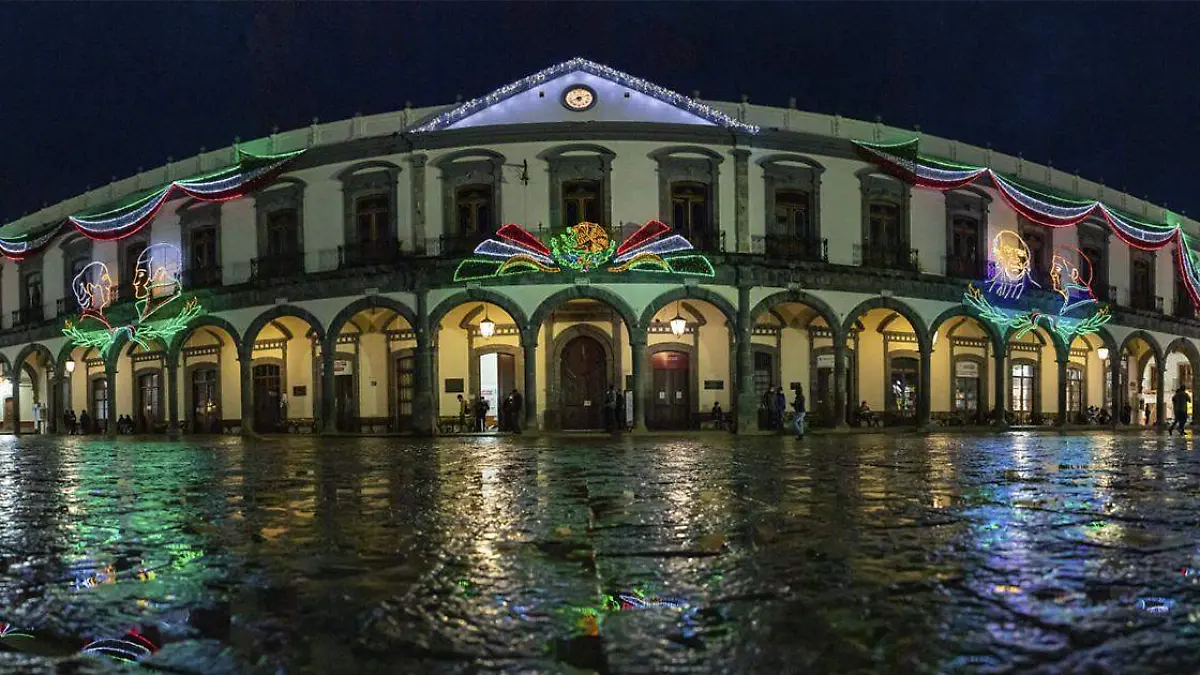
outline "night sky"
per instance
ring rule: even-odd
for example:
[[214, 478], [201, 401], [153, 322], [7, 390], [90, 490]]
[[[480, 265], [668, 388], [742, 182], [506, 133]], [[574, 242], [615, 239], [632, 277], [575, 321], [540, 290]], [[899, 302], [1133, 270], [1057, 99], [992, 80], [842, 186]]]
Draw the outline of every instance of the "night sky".
[[5, 222], [79, 192], [198, 151], [310, 123], [401, 109], [408, 100], [418, 107], [470, 98], [575, 55], [589, 58], [687, 94], [699, 89], [704, 99], [737, 100], [745, 92], [754, 103], [783, 106], [795, 95], [799, 109], [884, 122], [996, 149], [1063, 169], [1198, 216], [1197, 180], [1185, 159], [1200, 154], [1197, 130], [1200, 4], [1041, 3], [1037, 4], [705, 4], [321, 4], [0, 4], [0, 115], [5, 133], [0, 171], [0, 221]]

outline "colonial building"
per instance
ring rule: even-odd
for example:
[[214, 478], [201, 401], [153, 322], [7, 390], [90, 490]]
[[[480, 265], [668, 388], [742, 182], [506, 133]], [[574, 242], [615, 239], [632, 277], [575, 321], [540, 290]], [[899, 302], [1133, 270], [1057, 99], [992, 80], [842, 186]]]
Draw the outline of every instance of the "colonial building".
[[629, 424], [638, 429], [688, 429], [707, 423], [716, 403], [745, 431], [766, 422], [759, 409], [769, 389], [803, 387], [815, 425], [979, 423], [1005, 411], [1017, 423], [1077, 423], [1089, 406], [1134, 408], [1133, 424], [1165, 420], [1175, 387], [1193, 388], [1197, 357], [1195, 222], [1080, 177], [959, 142], [853, 119], [748, 104], [701, 101], [583, 59], [572, 59], [465, 103], [321, 123], [189, 157], [78, 196], [0, 227], [2, 418], [6, 430], [61, 430], [67, 409], [102, 422], [128, 415], [143, 430], [446, 433], [460, 428], [460, 400], [485, 395], [494, 418], [507, 391], [522, 391], [524, 427], [562, 430], [601, 428], [607, 388], [626, 391]]

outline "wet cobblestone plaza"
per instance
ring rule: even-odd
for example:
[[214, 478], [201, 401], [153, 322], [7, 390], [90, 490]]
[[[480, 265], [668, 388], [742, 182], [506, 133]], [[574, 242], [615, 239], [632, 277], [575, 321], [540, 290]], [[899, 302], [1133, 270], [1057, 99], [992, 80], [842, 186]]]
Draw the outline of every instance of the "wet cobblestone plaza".
[[27, 672], [77, 666], [85, 673], [156, 668], [193, 673], [647, 672], [978, 672], [1191, 673], [1200, 669], [1200, 467], [1194, 443], [1150, 434], [1011, 434], [996, 436], [826, 436], [798, 442], [785, 438], [464, 438], [428, 442], [394, 439], [223, 439], [184, 443], [23, 438], [0, 445], [0, 670]]

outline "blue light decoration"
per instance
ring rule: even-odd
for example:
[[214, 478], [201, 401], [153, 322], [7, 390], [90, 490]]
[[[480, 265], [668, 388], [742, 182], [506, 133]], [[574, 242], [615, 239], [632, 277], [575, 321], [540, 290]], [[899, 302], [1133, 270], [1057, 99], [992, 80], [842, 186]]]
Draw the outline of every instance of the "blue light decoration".
[[1002, 335], [1012, 330], [1018, 339], [1040, 326], [1054, 332], [1068, 345], [1078, 336], [1095, 332], [1112, 318], [1108, 307], [1099, 305], [1092, 290], [1093, 271], [1091, 261], [1080, 251], [1072, 247], [1059, 247], [1054, 250], [1049, 273], [1050, 284], [1056, 306], [1052, 312], [1030, 307], [1030, 302], [1021, 302], [1028, 286], [1040, 287], [1032, 278], [1032, 258], [1029, 247], [1016, 231], [1003, 230], [993, 239], [991, 273], [983, 290], [972, 282], [965, 293], [963, 302], [977, 311], [980, 316], [994, 325]]
[[[123, 335], [144, 349], [149, 349], [155, 340], [166, 344], [194, 318], [205, 312], [195, 297], [183, 301], [183, 288], [181, 279], [182, 257], [177, 246], [161, 243], [148, 246], [137, 258], [133, 280], [135, 317], [129, 323], [115, 324], [106, 316], [106, 310], [116, 298], [111, 275], [103, 262], [95, 261], [84, 267], [73, 280], [72, 289], [81, 312], [77, 320], [66, 320], [62, 333], [76, 346], [98, 349], [104, 356]], [[155, 319], [156, 315], [163, 316], [176, 306], [178, 310], [173, 316]]]
[[546, 82], [574, 72], [583, 72], [614, 82], [645, 95], [684, 110], [712, 124], [733, 130], [755, 134], [760, 130], [758, 126], [741, 122], [706, 104], [610, 67], [580, 57], [576, 57], [545, 69], [499, 88], [486, 95], [457, 106], [412, 129], [412, 133], [423, 133], [443, 130], [481, 111]]
[[106, 657], [120, 661], [134, 663], [141, 661], [157, 652], [159, 647], [152, 641], [135, 629], [130, 629], [122, 638], [110, 638], [96, 640], [85, 645], [81, 651], [82, 654]]
[[1174, 243], [1177, 270], [1194, 305], [1200, 308], [1200, 269], [1188, 235], [1184, 231], [1179, 218], [1168, 212], [1165, 223], [1153, 223], [1142, 221], [1095, 200], [1086, 200], [1050, 194], [1044, 189], [1037, 189], [987, 167], [967, 165], [919, 154], [919, 139], [911, 139], [894, 143], [853, 142], [861, 156], [901, 179], [919, 187], [944, 191], [956, 189], [982, 181], [989, 183], [1012, 209], [1029, 220], [1050, 227], [1074, 226], [1091, 217], [1101, 217], [1117, 237], [1130, 246], [1144, 250], [1157, 250]]
[[305, 150], [269, 155], [256, 155], [237, 148], [235, 164], [213, 171], [171, 182], [153, 189], [133, 194], [109, 204], [76, 213], [63, 220], [20, 232], [12, 232], [13, 226], [0, 227], [0, 255], [15, 260], [21, 260], [40, 251], [56, 237], [72, 227], [89, 238], [96, 240], [115, 240], [134, 234], [152, 221], [164, 204], [186, 195], [202, 202], [227, 201], [245, 196], [279, 174], [286, 164], [298, 157]]
[[587, 274], [608, 264], [607, 271], [611, 273], [638, 271], [675, 274], [686, 276], [714, 277], [716, 273], [711, 263], [705, 256], [695, 253], [692, 244], [680, 235], [665, 236], [671, 228], [660, 221], [650, 220], [619, 244], [612, 242], [605, 228], [593, 223], [580, 223], [551, 238], [549, 248], [532, 234], [515, 224], [506, 224], [496, 232], [496, 239], [488, 239], [474, 248], [474, 256], [460, 262], [454, 273], [454, 281], [469, 281], [535, 272], [558, 273], [564, 268]]

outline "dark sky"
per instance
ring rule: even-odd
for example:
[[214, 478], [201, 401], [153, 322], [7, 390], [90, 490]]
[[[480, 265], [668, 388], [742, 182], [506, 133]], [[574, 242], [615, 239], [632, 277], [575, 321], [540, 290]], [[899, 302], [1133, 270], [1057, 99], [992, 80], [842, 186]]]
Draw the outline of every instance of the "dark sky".
[[783, 106], [792, 95], [803, 110], [883, 121], [1025, 156], [1148, 198], [1200, 216], [1199, 184], [1186, 158], [1200, 155], [1197, 31], [1200, 27], [1200, 3], [796, 4], [704, 3], [636, 4], [232, 4], [167, 2], [154, 4], [0, 3], [0, 120], [5, 133], [0, 158], [0, 221], [5, 222], [96, 185], [209, 148], [311, 123], [399, 109], [408, 101], [419, 107], [471, 97], [578, 54], [687, 94], [698, 88], [704, 98], [735, 100], [744, 92], [756, 103]]

